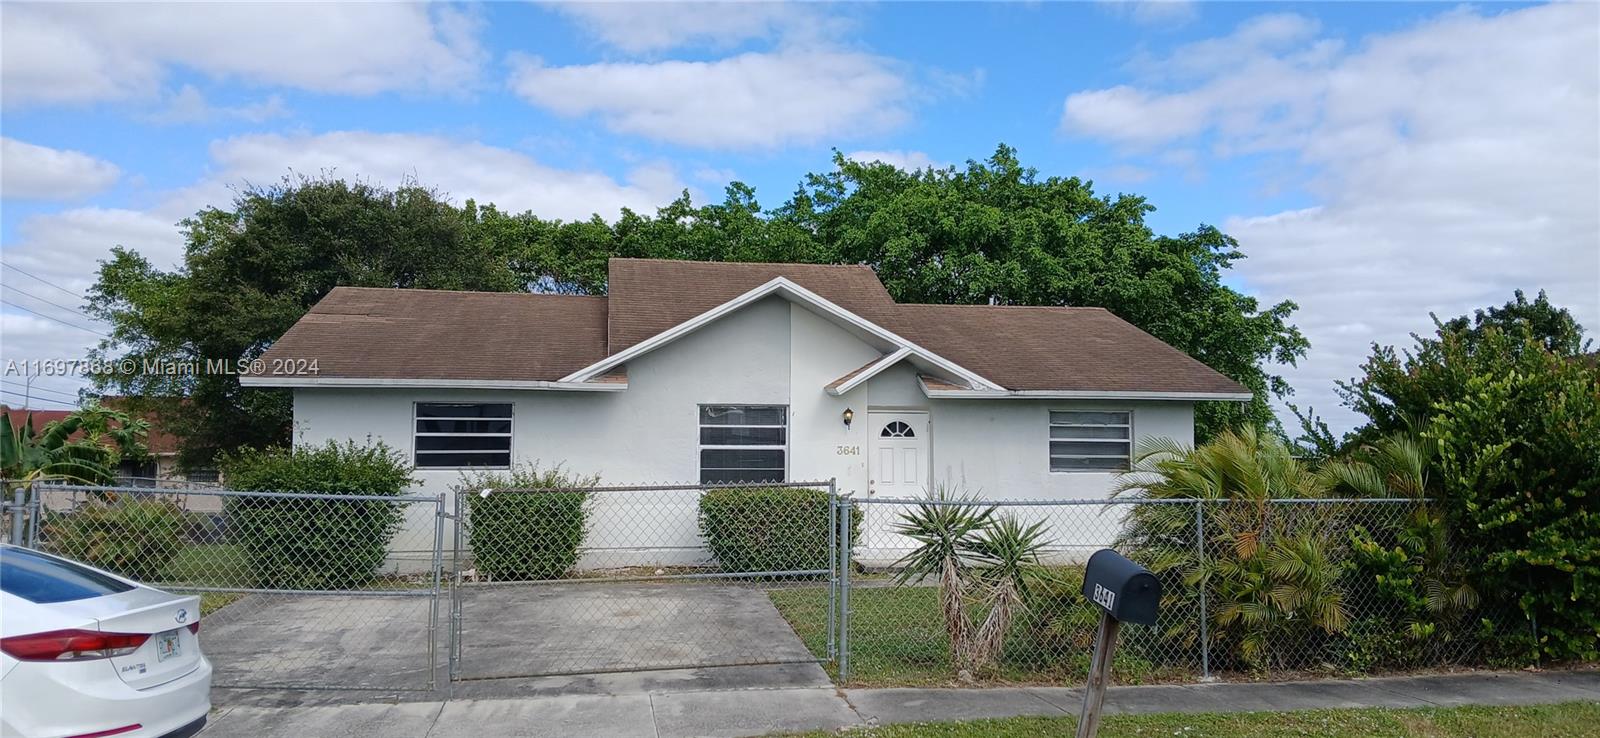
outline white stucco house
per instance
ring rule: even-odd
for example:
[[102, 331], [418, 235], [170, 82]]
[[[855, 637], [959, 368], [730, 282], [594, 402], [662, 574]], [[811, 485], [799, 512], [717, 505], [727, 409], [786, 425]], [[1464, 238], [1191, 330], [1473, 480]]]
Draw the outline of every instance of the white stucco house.
[[[1249, 400], [1248, 389], [1100, 308], [896, 304], [869, 267], [612, 259], [606, 297], [355, 288], [335, 288], [264, 355], [265, 372], [242, 378], [245, 386], [291, 388], [296, 443], [380, 439], [414, 460], [419, 492], [447, 491], [465, 469], [498, 468], [525, 461], [556, 463], [614, 484], [836, 479], [840, 490], [861, 497], [915, 497], [942, 483], [995, 499], [1094, 499], [1106, 497], [1140, 439], [1158, 435], [1191, 442], [1195, 402]], [[654, 512], [664, 547], [697, 552], [692, 500], [654, 500], [683, 510]]]

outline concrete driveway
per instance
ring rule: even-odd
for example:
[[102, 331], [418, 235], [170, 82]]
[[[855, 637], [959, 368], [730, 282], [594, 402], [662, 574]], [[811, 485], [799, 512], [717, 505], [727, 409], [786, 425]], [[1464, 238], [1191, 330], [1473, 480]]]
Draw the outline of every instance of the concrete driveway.
[[594, 583], [547, 585], [468, 586], [463, 593], [461, 675], [465, 679], [593, 673], [813, 661], [813, 656], [759, 587], [680, 582]]
[[[201, 641], [217, 669], [216, 684], [268, 688], [214, 690], [217, 704], [321, 704], [375, 700], [420, 701], [448, 696], [486, 698], [538, 695], [610, 694], [652, 689], [799, 688], [829, 687], [829, 678], [759, 586], [692, 582], [590, 583], [547, 585], [469, 585], [463, 590], [461, 683], [448, 683], [449, 595], [440, 598], [435, 690], [427, 691], [429, 599], [407, 597], [250, 595], [206, 618]], [[360, 687], [358, 693], [301, 689], [327, 686]]]

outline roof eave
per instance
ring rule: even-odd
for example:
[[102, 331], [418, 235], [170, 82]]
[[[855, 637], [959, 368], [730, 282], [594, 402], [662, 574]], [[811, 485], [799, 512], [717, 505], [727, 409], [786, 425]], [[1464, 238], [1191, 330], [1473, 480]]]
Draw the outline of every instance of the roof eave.
[[241, 386], [267, 388], [308, 388], [331, 387], [352, 389], [373, 388], [477, 389], [600, 392], [620, 392], [628, 389], [627, 382], [581, 382], [530, 380], [482, 380], [476, 379], [319, 377], [245, 376], [240, 378]]
[[919, 385], [925, 396], [932, 399], [1043, 399], [1114, 400], [1184, 401], [1247, 401], [1253, 399], [1253, 394], [1246, 392], [1147, 391], [1109, 390], [954, 390], [932, 389], [919, 377]]

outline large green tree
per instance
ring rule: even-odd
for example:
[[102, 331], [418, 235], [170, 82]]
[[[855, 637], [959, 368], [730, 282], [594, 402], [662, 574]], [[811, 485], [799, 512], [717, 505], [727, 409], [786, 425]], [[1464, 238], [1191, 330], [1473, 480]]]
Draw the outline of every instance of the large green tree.
[[1256, 300], [1221, 283], [1224, 274], [1242, 255], [1235, 240], [1210, 225], [1176, 236], [1157, 236], [1144, 220], [1154, 207], [1138, 195], [1099, 196], [1080, 178], [1040, 177], [1035, 169], [1021, 165], [1013, 148], [1002, 145], [986, 162], [968, 162], [965, 169], [906, 171], [880, 163], [864, 164], [835, 155], [833, 172], [810, 175], [798, 193], [773, 218], [817, 235], [822, 260], [873, 265], [895, 299], [905, 302], [1103, 307], [1250, 388], [1256, 396], [1249, 404], [1205, 403], [1197, 407], [1197, 435], [1203, 439], [1234, 425], [1274, 426], [1269, 396], [1289, 393], [1287, 382], [1264, 367], [1267, 362], [1293, 364], [1310, 345], [1288, 318], [1297, 307], [1288, 301], [1263, 309]]
[[[1152, 206], [1136, 195], [1096, 196], [1087, 181], [1041, 176], [1019, 163], [1015, 150], [1001, 145], [991, 158], [956, 168], [910, 172], [882, 164], [861, 164], [836, 154], [830, 171], [808, 175], [787, 202], [765, 209], [749, 186], [734, 182], [721, 202], [695, 206], [687, 193], [649, 215], [625, 210], [617, 220], [555, 221], [469, 201], [457, 209], [427, 189], [410, 185], [393, 191], [326, 178], [299, 178], [242, 192], [230, 209], [207, 208], [182, 225], [189, 245], [181, 269], [161, 271], [136, 254], [118, 249], [102, 267], [90, 308], [114, 326], [113, 338], [98, 350], [105, 358], [163, 359], [254, 358], [335, 285], [511, 290], [604, 294], [609, 257], [868, 264], [876, 269], [895, 298], [906, 302], [1103, 306], [1252, 389], [1251, 403], [1203, 403], [1197, 414], [1201, 439], [1233, 424], [1273, 425], [1268, 397], [1289, 392], [1284, 380], [1264, 367], [1269, 363], [1293, 363], [1308, 345], [1288, 319], [1296, 306], [1286, 301], [1266, 308], [1221, 282], [1240, 253], [1234, 240], [1209, 225], [1178, 236], [1156, 235], [1144, 221]], [[242, 389], [233, 377], [140, 375], [102, 377], [102, 390], [161, 399], [189, 463], [207, 463], [217, 450], [287, 441], [290, 412], [286, 392]]]
[[1343, 451], [1358, 450], [1391, 433], [1414, 433], [1428, 445], [1427, 473], [1437, 484], [1428, 494], [1435, 496], [1482, 598], [1522, 613], [1528, 625], [1495, 645], [1525, 657], [1591, 660], [1600, 656], [1600, 426], [1600, 370], [1582, 328], [1567, 311], [1551, 304], [1543, 293], [1530, 302], [1520, 290], [1508, 303], [1446, 321], [1436, 320], [1433, 334], [1415, 337], [1410, 350], [1375, 345], [1359, 376], [1339, 386], [1344, 403], [1368, 420], [1343, 440]]
[[171, 271], [159, 269], [139, 254], [118, 247], [103, 265], [89, 298], [89, 311], [112, 326], [111, 336], [94, 353], [103, 359], [132, 359], [137, 371], [97, 375], [97, 390], [140, 399], [128, 409], [160, 411], [165, 426], [182, 440], [181, 462], [193, 466], [209, 465], [217, 451], [282, 443], [288, 436], [291, 413], [289, 393], [279, 390], [242, 388], [233, 374], [144, 371], [147, 363], [250, 359], [259, 356], [318, 300], [336, 285], [508, 291], [524, 288], [504, 258], [475, 236], [473, 219], [429, 189], [409, 185], [394, 190], [332, 178], [292, 177], [270, 186], [240, 191], [230, 208], [208, 207], [180, 224], [186, 242], [183, 265]]
[[1558, 358], [1573, 359], [1583, 356], [1593, 342], [1584, 339], [1584, 329], [1567, 310], [1551, 303], [1542, 290], [1532, 302], [1519, 289], [1505, 305], [1483, 309], [1442, 322], [1435, 317], [1435, 333], [1431, 336], [1412, 336], [1415, 346], [1408, 351], [1373, 343], [1371, 356], [1360, 366], [1361, 376], [1339, 383], [1336, 391], [1345, 406], [1365, 417], [1367, 421], [1342, 442], [1350, 449], [1388, 435], [1418, 432], [1437, 411], [1438, 404], [1457, 401], [1468, 393], [1468, 382], [1477, 371], [1494, 371], [1495, 367], [1484, 369], [1481, 362], [1497, 355], [1491, 352], [1480, 352], [1490, 334], [1509, 336], [1509, 343], [1496, 340], [1494, 346], [1518, 355], [1526, 350], [1547, 352]]

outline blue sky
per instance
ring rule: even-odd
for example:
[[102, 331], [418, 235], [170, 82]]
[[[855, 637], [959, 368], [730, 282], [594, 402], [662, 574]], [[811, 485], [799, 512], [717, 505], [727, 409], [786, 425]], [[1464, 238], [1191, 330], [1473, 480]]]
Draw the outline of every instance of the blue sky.
[[[1240, 238], [1249, 257], [1230, 281], [1266, 301], [1295, 298], [1314, 354], [1290, 374], [1301, 399], [1348, 426], [1329, 394], [1333, 379], [1351, 376], [1370, 341], [1393, 342], [1427, 326], [1430, 309], [1449, 316], [1508, 298], [1513, 288], [1545, 289], [1587, 322], [1600, 325], [1600, 40], [1597, 5], [1302, 3], [1016, 3], [1012, 4], [490, 5], [4, 6], [3, 208], [0, 212], [0, 280], [11, 303], [91, 329], [91, 320], [32, 298], [75, 304], [109, 245], [123, 242], [169, 264], [182, 253], [173, 222], [205, 204], [226, 204], [230, 186], [327, 168], [392, 184], [405, 176], [502, 207], [570, 218], [661, 205], [682, 189], [716, 200], [730, 177], [755, 185], [763, 205], [781, 204], [804, 173], [827, 168], [831, 150], [920, 167], [983, 158], [1003, 141], [1044, 174], [1090, 177], [1102, 192], [1138, 192], [1156, 206], [1152, 226], [1167, 234], [1215, 223]], [[76, 358], [96, 336], [5, 305], [6, 358]], [[43, 379], [39, 385], [68, 395], [79, 383]]]

